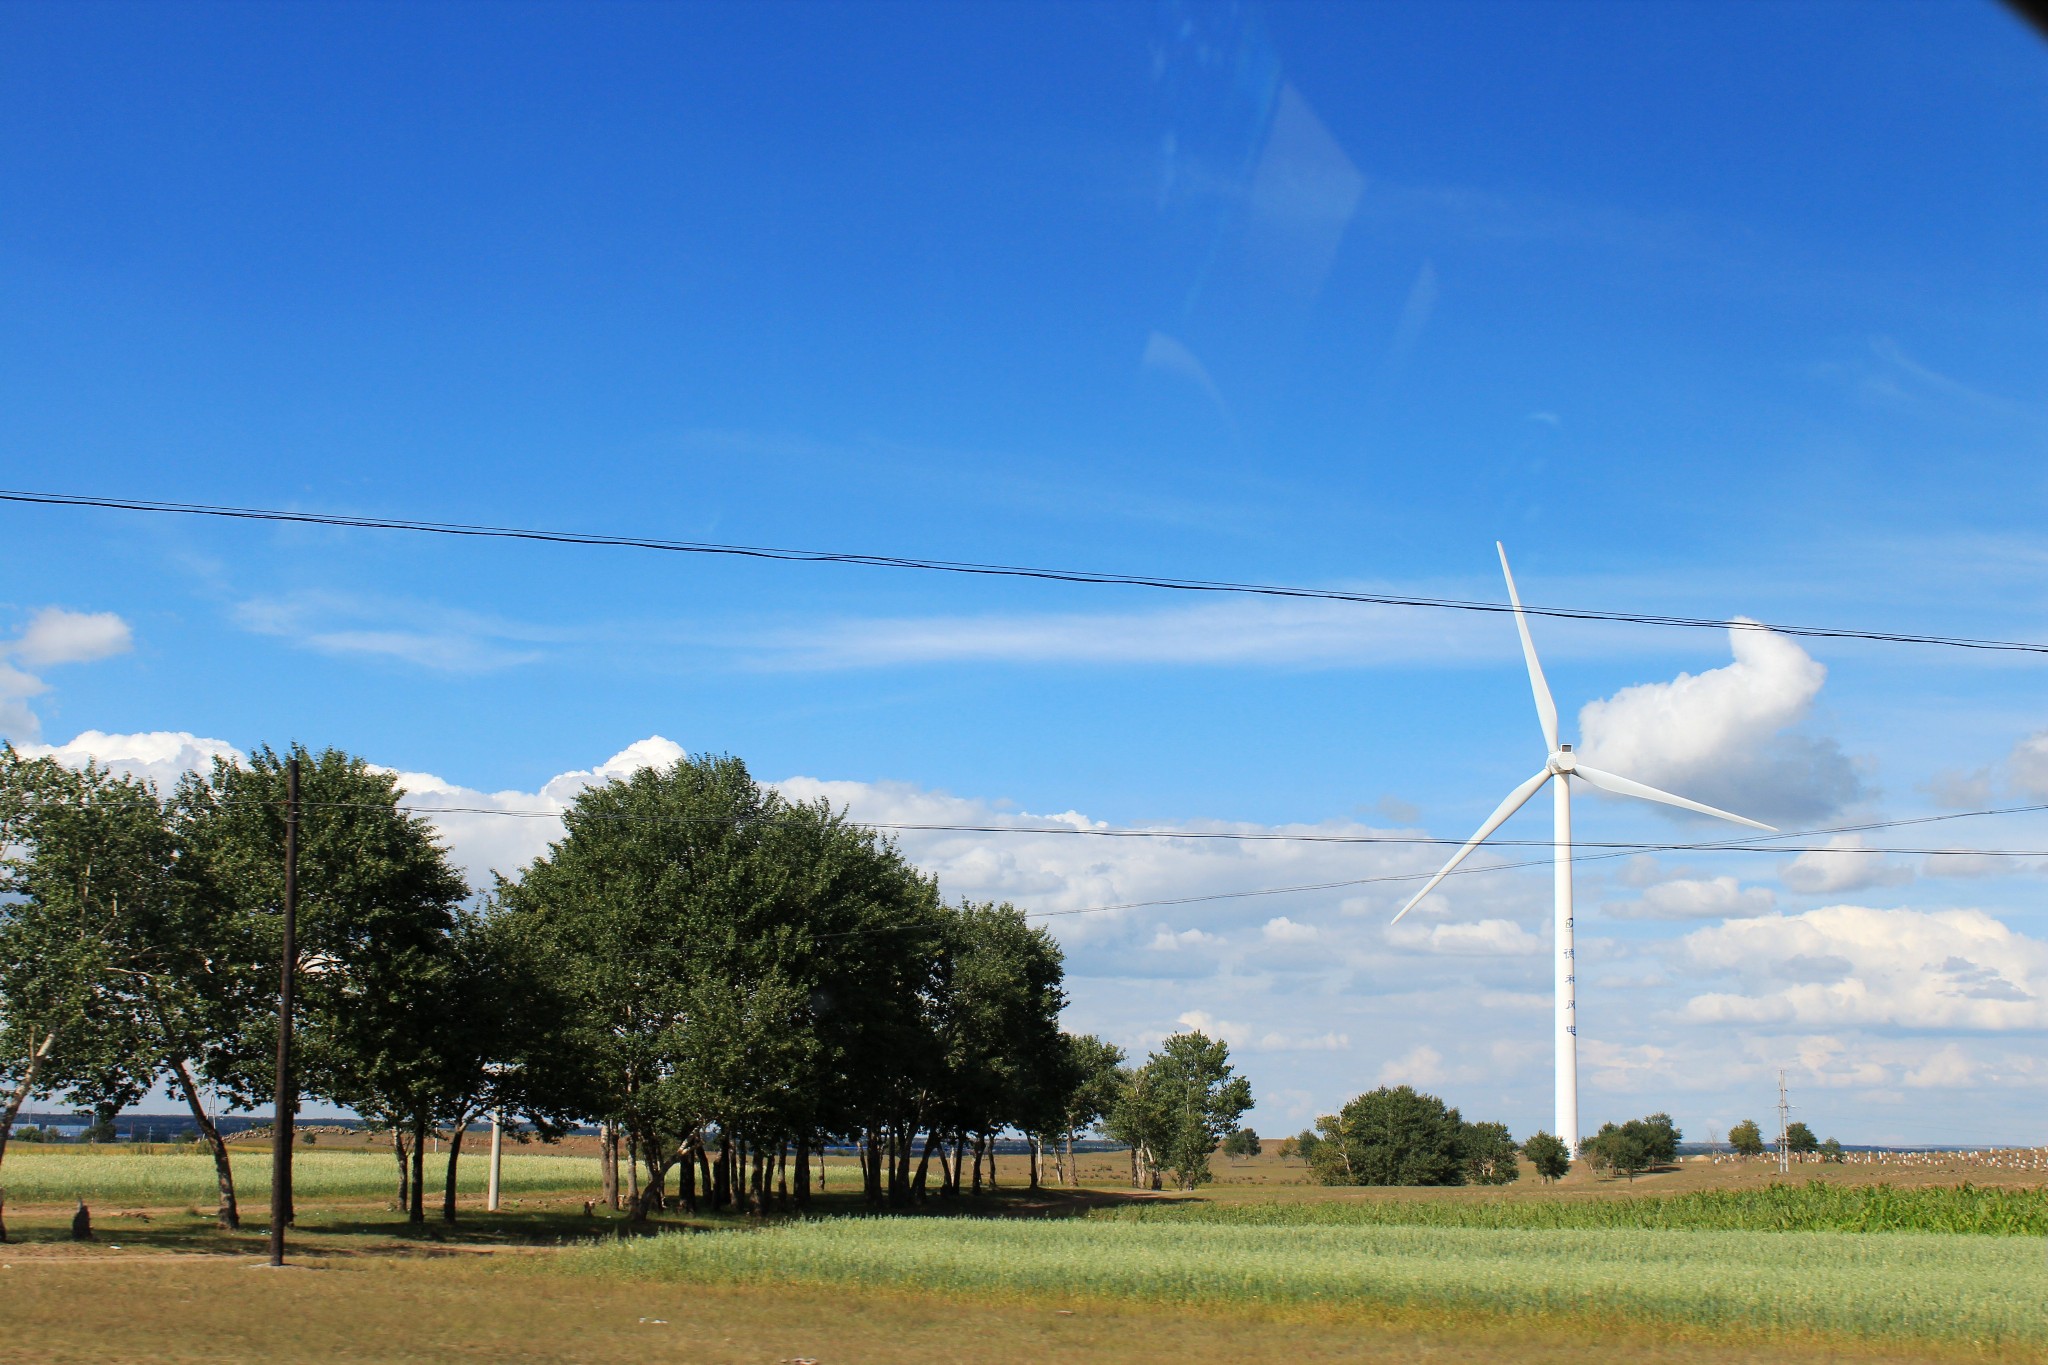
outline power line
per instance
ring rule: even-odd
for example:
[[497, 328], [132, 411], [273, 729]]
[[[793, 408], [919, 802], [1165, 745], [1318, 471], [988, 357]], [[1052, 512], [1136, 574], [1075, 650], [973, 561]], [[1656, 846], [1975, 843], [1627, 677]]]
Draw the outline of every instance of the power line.
[[[2048, 811], [2048, 802], [1896, 819], [1703, 843], [1614, 842], [1578, 845], [1569, 860], [1574, 864], [1655, 852], [1839, 853], [1937, 857], [2048, 858], [2048, 849], [1929, 848], [1767, 842], [1772, 839], [1798, 839], [1975, 818], [1986, 818]], [[1097, 905], [1026, 913], [1026, 919], [1050, 919], [1142, 908], [1155, 908], [1419, 881], [1434, 874], [1422, 871]], [[1035, 827], [847, 822], [855, 828], [952, 832], [1039, 834], [1102, 834], [1120, 837], [1191, 838], [1186, 832], [1167, 830], [1084, 830], [1069, 826]], [[364, 802], [303, 802], [301, 808], [385, 809], [423, 816], [454, 813], [523, 818], [562, 818], [564, 812], [476, 807], [423, 807]], [[1408, 846], [1462, 846], [1463, 841], [1419, 836], [1386, 839], [1364, 836], [1239, 835], [1222, 832], [1198, 832], [1194, 837], [1259, 841], [1295, 841]], [[1453, 870], [1449, 876], [1467, 876], [1553, 865], [1554, 858], [1542, 857], [1512, 862], [1466, 865]], [[586, 814], [580, 817], [604, 822], [671, 823], [669, 816]], [[1553, 847], [1549, 840], [1488, 840], [1487, 847]], [[892, 925], [819, 936], [841, 938], [918, 927], [914, 925]]]
[[[0, 489], [1, 502], [419, 533], [464, 538], [512, 540], [817, 564], [839, 564], [1092, 585], [1134, 587], [1192, 593], [1242, 595], [1496, 614], [1512, 612], [1511, 604], [1479, 600], [936, 559], [861, 552], [825, 551], [459, 523]], [[1923, 645], [1982, 651], [2048, 654], [2048, 643], [1603, 610], [1524, 605], [1524, 614], [1551, 618], [1697, 629], [1761, 631], [1796, 637]]]
[[[1708, 841], [1578, 841], [1577, 847], [1633, 852], [1853, 853], [1945, 856], [2048, 857], [2048, 850], [1896, 847], [1772, 842], [1970, 819], [2048, 811], [2046, 803], [1921, 816]], [[1270, 843], [1296, 843], [1402, 847], [1462, 847], [1466, 840], [1440, 836], [1258, 833], [1140, 828], [847, 821], [849, 827], [886, 832], [936, 832]], [[675, 817], [467, 806], [388, 805], [374, 802], [305, 802], [301, 809], [377, 809], [428, 817], [439, 815], [475, 815], [510, 818], [563, 820], [568, 816], [609, 823], [675, 823]], [[1550, 848], [1554, 840], [1488, 838], [1486, 846]]]

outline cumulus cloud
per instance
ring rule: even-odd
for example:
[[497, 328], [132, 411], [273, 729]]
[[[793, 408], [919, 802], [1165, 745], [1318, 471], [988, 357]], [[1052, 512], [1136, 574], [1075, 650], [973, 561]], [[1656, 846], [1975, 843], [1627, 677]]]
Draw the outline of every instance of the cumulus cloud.
[[1198, 929], [1188, 929], [1175, 933], [1162, 925], [1155, 933], [1149, 946], [1156, 951], [1172, 951], [1216, 945], [1222, 942], [1219, 936], [1207, 933]]
[[6, 648], [11, 655], [32, 667], [92, 662], [124, 653], [132, 649], [132, 633], [128, 624], [114, 612], [81, 613], [49, 606], [34, 613], [19, 637]]
[[1979, 910], [1961, 909], [1932, 912], [1839, 905], [1791, 916], [1777, 915], [1731, 922], [1688, 935], [1682, 949], [1696, 968], [1741, 976], [1745, 990], [1697, 995], [1686, 1004], [1685, 1016], [1700, 1022], [1751, 1024], [1794, 1023], [1837, 1028], [1855, 1025], [1991, 1031], [2048, 1027], [2048, 944], [2022, 934]]
[[1379, 1069], [1378, 1084], [1385, 1086], [1405, 1084], [1419, 1087], [1440, 1084], [1445, 1078], [1442, 1054], [1434, 1048], [1424, 1045], [1418, 1045], [1402, 1056], [1388, 1061]]
[[564, 835], [560, 815], [580, 792], [595, 783], [629, 776], [642, 769], [668, 767], [686, 756], [684, 748], [660, 736], [653, 736], [630, 745], [596, 767], [559, 773], [531, 792], [515, 790], [486, 792], [454, 784], [432, 774], [393, 770], [409, 806], [425, 814], [444, 838], [474, 889], [488, 888], [495, 872], [511, 876], [546, 852], [548, 845]]
[[1913, 878], [1913, 869], [1872, 851], [1859, 835], [1845, 834], [1830, 837], [1825, 848], [1802, 853], [1790, 861], [1781, 871], [1781, 878], [1788, 889], [1807, 894], [1833, 895], [1884, 886], [1901, 885]]
[[2048, 800], [2048, 730], [2043, 730], [2026, 737], [2017, 744], [2007, 759], [2007, 772], [2010, 783], [2020, 793], [2038, 800]]
[[1724, 875], [1711, 878], [1677, 878], [1648, 886], [1638, 900], [1606, 903], [1605, 910], [1616, 918], [1667, 920], [1737, 918], [1767, 914], [1775, 908], [1775, 895], [1766, 887], [1742, 887], [1734, 876]]
[[1470, 956], [1495, 956], [1526, 955], [1543, 951], [1544, 940], [1508, 919], [1488, 918], [1472, 922], [1438, 924], [1427, 929], [1412, 921], [1390, 926], [1386, 932], [1386, 940], [1397, 947], [1430, 953]]
[[20, 752], [29, 757], [49, 757], [74, 768], [93, 762], [118, 774], [149, 781], [161, 792], [168, 793], [186, 773], [209, 773], [216, 758], [239, 764], [245, 757], [235, 746], [219, 739], [201, 737], [185, 731], [112, 734], [89, 729], [63, 745], [29, 744], [20, 746]]
[[1669, 682], [1636, 685], [1584, 706], [1579, 719], [1584, 755], [1590, 764], [1755, 818], [1806, 820], [1827, 813], [1858, 795], [1862, 784], [1835, 740], [1790, 732], [1806, 717], [1824, 682], [1826, 669], [1789, 638], [1761, 630], [1731, 629], [1732, 664], [1697, 674], [1683, 673]]
[[34, 612], [17, 637], [0, 642], [0, 739], [20, 742], [37, 740], [41, 733], [40, 720], [28, 700], [49, 690], [43, 679], [10, 663], [10, 659], [36, 668], [98, 661], [132, 649], [132, 633], [126, 621], [112, 613], [82, 613], [52, 606]]
[[1315, 942], [1320, 936], [1317, 928], [1312, 925], [1298, 923], [1285, 916], [1280, 916], [1270, 920], [1263, 926], [1262, 937], [1269, 942], [1295, 944]]

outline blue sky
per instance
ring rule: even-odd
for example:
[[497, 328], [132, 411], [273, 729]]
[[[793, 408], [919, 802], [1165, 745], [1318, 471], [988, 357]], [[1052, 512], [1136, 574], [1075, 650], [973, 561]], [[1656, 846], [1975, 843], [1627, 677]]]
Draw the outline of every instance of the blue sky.
[[[1494, 598], [1500, 538], [1531, 602], [2046, 640], [2048, 416], [2048, 47], [1993, 4], [1900, 5], [966, 6], [8, 6], [0, 20], [0, 484], [21, 488]], [[1467, 833], [1543, 757], [1511, 628], [1499, 620], [910, 574], [190, 521], [0, 505], [0, 727], [15, 740], [154, 766], [291, 738], [348, 747], [442, 789], [532, 805], [624, 753], [719, 750], [865, 814]], [[1669, 1109], [1695, 1135], [1766, 1109], [1784, 1065], [1814, 1127], [1851, 1140], [2040, 1142], [2048, 951], [2039, 862], [1844, 856], [1655, 856], [1582, 869], [1587, 1119]], [[1194, 1017], [1231, 1036], [1276, 1132], [1385, 1079], [1412, 1079], [1520, 1132], [1549, 1122], [1547, 873], [1470, 877], [1389, 934], [1401, 884], [1065, 916], [1075, 1024], [1138, 1047]], [[2042, 664], [1941, 650], [1768, 640], [1737, 662], [1725, 634], [1538, 622], [1536, 634], [1567, 721], [1606, 698], [1604, 744], [1650, 779], [1801, 829], [2048, 798]], [[1052, 910], [1430, 870], [1431, 849], [1238, 852], [989, 835], [907, 843], [955, 891]], [[537, 847], [527, 821], [448, 823], [466, 866], [510, 868]], [[1938, 826], [1899, 844], [2048, 849], [2039, 816]], [[1701, 828], [1587, 799], [1582, 836], [1657, 841]]]

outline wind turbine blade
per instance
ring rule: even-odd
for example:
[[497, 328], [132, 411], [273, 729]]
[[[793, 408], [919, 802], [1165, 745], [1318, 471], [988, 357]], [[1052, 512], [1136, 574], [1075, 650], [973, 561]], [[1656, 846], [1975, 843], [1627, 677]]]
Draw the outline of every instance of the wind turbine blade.
[[1540, 722], [1549, 752], [1555, 753], [1559, 749], [1558, 712], [1540, 665], [1509, 566], [1503, 544], [1496, 544], [1514, 613]]
[[1775, 827], [1669, 793], [1644, 784], [1579, 763], [1574, 768], [1575, 773], [1597, 787], [1615, 794], [1635, 797], [1685, 809], [1776, 834]]
[[1552, 775], [1547, 768], [1515, 788], [1503, 801], [1466, 844], [1461, 847], [1435, 875], [1396, 915], [1390, 923], [1397, 923], [1411, 909], [1424, 898], [1480, 844], [1532, 797]]

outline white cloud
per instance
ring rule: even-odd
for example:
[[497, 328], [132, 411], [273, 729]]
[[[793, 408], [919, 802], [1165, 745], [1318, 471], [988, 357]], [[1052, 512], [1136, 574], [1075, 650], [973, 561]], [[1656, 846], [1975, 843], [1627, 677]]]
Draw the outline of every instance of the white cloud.
[[1291, 1034], [1279, 1031], [1271, 1031], [1262, 1035], [1250, 1050], [1260, 1052], [1303, 1052], [1346, 1051], [1352, 1046], [1348, 1034], [1334, 1031], [1311, 1035]]
[[1419, 1045], [1402, 1056], [1388, 1061], [1381, 1068], [1378, 1074], [1378, 1084], [1385, 1086], [1405, 1084], [1419, 1087], [1440, 1084], [1445, 1078], [1442, 1053], [1426, 1045]]
[[594, 768], [559, 773], [532, 792], [514, 790], [487, 792], [455, 785], [431, 774], [403, 771], [393, 772], [406, 795], [405, 804], [424, 813], [441, 833], [474, 889], [489, 888], [493, 872], [512, 876], [546, 851], [565, 831], [559, 816], [582, 790], [595, 783], [628, 776], [641, 769], [668, 767], [686, 756], [682, 747], [658, 735], [634, 743]]
[[41, 722], [28, 700], [49, 690], [42, 679], [7, 662], [9, 658], [37, 667], [98, 661], [128, 651], [132, 646], [132, 633], [125, 620], [112, 613], [79, 613], [56, 607], [45, 607], [33, 613], [17, 638], [0, 642], [0, 740], [31, 743], [41, 736]]
[[1749, 917], [1768, 913], [1775, 908], [1775, 895], [1766, 887], [1742, 887], [1734, 876], [1724, 875], [1709, 879], [1677, 878], [1649, 886], [1636, 901], [1608, 902], [1603, 908], [1616, 918], [1670, 920]]
[[1253, 600], [1216, 602], [1162, 610], [1112, 613], [1048, 613], [846, 620], [758, 636], [753, 642], [756, 663], [772, 668], [827, 669], [882, 667], [905, 664], [991, 661], [1043, 664], [1146, 664], [1368, 667], [1433, 662], [1472, 662], [1499, 658], [1498, 642], [1481, 622], [1446, 622], [1428, 612], [1360, 604]]
[[1829, 1027], [1874, 1026], [1991, 1031], [2048, 1027], [2048, 943], [2025, 936], [1977, 909], [1932, 912], [1839, 905], [1792, 916], [1777, 915], [1731, 922], [1688, 935], [1682, 946], [1695, 967], [1741, 976], [1746, 991], [1699, 994], [1686, 1003], [1685, 1016], [1699, 1022], [1751, 1024], [1792, 1023]]
[[[1047, 922], [1066, 943], [1125, 941], [1142, 931], [1133, 947], [1152, 942], [1162, 901], [1188, 900], [1179, 930], [1196, 929], [1211, 933], [1266, 923], [1283, 904], [1296, 924], [1304, 914], [1296, 905], [1320, 911], [1345, 895], [1342, 886], [1316, 891], [1278, 902], [1264, 898], [1231, 898], [1235, 892], [1287, 886], [1313, 886], [1383, 876], [1428, 875], [1436, 851], [1408, 846], [1190, 838], [1101, 838], [1082, 833], [1105, 824], [1078, 811], [1032, 812], [987, 799], [963, 797], [902, 783], [836, 781], [794, 776], [775, 785], [793, 800], [824, 799], [855, 821], [887, 827], [947, 825], [1025, 829], [1030, 833], [1003, 834], [927, 828], [885, 828], [915, 864], [938, 877], [948, 896], [1013, 902], [1029, 911], [1059, 915]], [[1372, 827], [1347, 821], [1277, 826], [1204, 820], [1184, 826], [1191, 833], [1368, 835]]]
[[1483, 919], [1475, 922], [1445, 923], [1426, 929], [1412, 921], [1390, 926], [1386, 932], [1387, 941], [1398, 947], [1431, 953], [1471, 956], [1498, 956], [1534, 954], [1543, 950], [1544, 940], [1507, 919]]
[[92, 662], [130, 651], [133, 637], [129, 625], [114, 612], [80, 613], [57, 607], [44, 607], [34, 614], [20, 636], [4, 649], [31, 667]]
[[1913, 879], [1913, 869], [1871, 851], [1859, 835], [1843, 834], [1830, 838], [1825, 849], [1805, 852], [1792, 859], [1781, 871], [1781, 878], [1788, 889], [1807, 894], [1832, 895], [1883, 886], [1901, 885]]
[[2008, 780], [2015, 789], [2026, 796], [2039, 800], [2048, 800], [2048, 730], [2043, 730], [2026, 737], [2017, 744], [2007, 759]]
[[1172, 951], [1216, 945], [1222, 942], [1221, 937], [1196, 929], [1189, 929], [1176, 933], [1162, 926], [1156, 932], [1149, 946], [1156, 951]]
[[1318, 929], [1312, 925], [1297, 923], [1284, 915], [1270, 920], [1263, 926], [1262, 937], [1269, 942], [1296, 944], [1314, 942], [1320, 937]]
[[1979, 1068], [1958, 1046], [1951, 1044], [1942, 1048], [1918, 1067], [1908, 1072], [1902, 1079], [1907, 1087], [1941, 1089], [1958, 1088], [1970, 1085], [1977, 1080]]
[[486, 672], [531, 662], [543, 657], [535, 643], [559, 637], [559, 633], [421, 603], [367, 599], [339, 593], [305, 593], [283, 598], [256, 598], [238, 604], [234, 614], [237, 624], [254, 633], [286, 639], [295, 645], [333, 656], [365, 656], [389, 659], [434, 671], [463, 673]]
[[63, 745], [29, 744], [20, 746], [20, 752], [29, 757], [51, 757], [71, 767], [83, 767], [89, 760], [118, 774], [147, 780], [166, 795], [186, 773], [209, 773], [216, 758], [239, 763], [245, 756], [234, 746], [222, 740], [201, 737], [188, 732], [145, 732], [116, 735], [89, 729]]
[[1809, 819], [1838, 807], [1861, 791], [1859, 779], [1835, 740], [1786, 732], [1806, 717], [1825, 680], [1825, 668], [1789, 638], [1756, 629], [1730, 629], [1733, 663], [1697, 674], [1682, 673], [1670, 682], [1635, 685], [1582, 708], [1579, 720], [1584, 754], [1590, 764], [1755, 818]]

